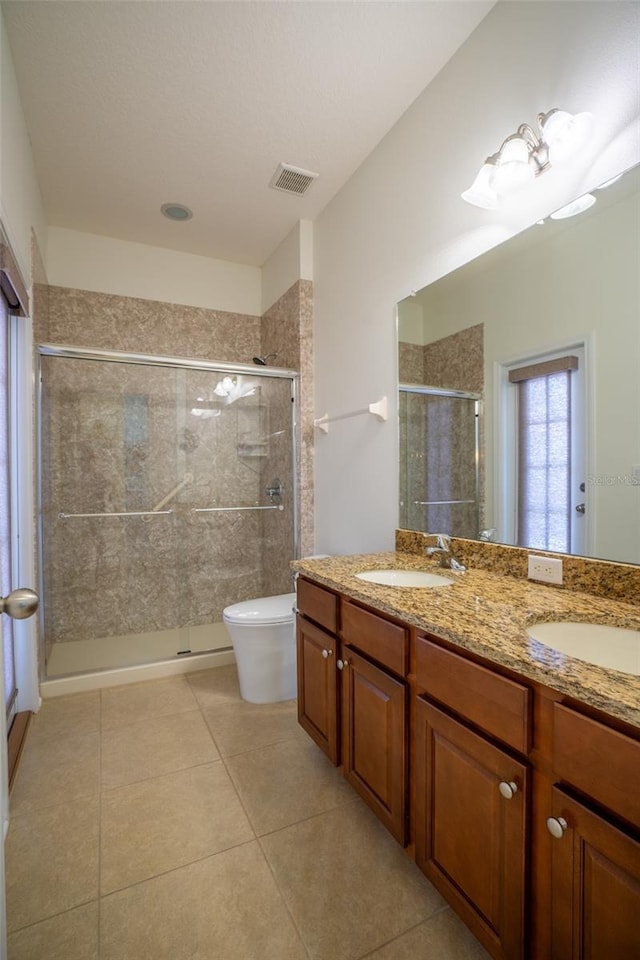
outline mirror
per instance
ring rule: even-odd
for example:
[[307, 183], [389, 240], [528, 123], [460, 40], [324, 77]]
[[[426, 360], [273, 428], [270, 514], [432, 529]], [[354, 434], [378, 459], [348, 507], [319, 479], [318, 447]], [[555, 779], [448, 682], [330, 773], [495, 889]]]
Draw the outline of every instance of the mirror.
[[[591, 191], [597, 202], [589, 209], [571, 218], [545, 220], [421, 290], [398, 304], [400, 444], [400, 527], [486, 539], [540, 549], [540, 543], [526, 541], [517, 527], [518, 465], [515, 441], [519, 428], [515, 384], [509, 382], [510, 369], [556, 357], [579, 357], [580, 377], [572, 375], [572, 448], [583, 456], [582, 464], [573, 460], [565, 513], [571, 531], [565, 552], [640, 565], [640, 167], [635, 167], [613, 182]], [[456, 404], [461, 396], [480, 398], [473, 413], [462, 414]], [[443, 413], [442, 393], [448, 394], [449, 411]]]

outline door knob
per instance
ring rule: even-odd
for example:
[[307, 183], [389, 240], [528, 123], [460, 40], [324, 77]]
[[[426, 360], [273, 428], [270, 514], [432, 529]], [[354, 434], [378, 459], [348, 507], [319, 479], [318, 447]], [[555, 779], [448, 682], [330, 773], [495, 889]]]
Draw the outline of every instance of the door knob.
[[323, 648], [322, 653], [322, 657], [325, 659], [332, 655], [332, 650], [326, 649], [328, 648]]
[[9, 593], [6, 597], [0, 599], [0, 613], [5, 613], [13, 619], [25, 619], [33, 615], [36, 611], [38, 607], [39, 599], [36, 593], [32, 590], [28, 588], [17, 588]]
[[339, 670], [343, 670], [343, 669], [348, 667], [349, 663], [350, 662], [346, 659], [338, 659], [337, 662], [337, 666]]

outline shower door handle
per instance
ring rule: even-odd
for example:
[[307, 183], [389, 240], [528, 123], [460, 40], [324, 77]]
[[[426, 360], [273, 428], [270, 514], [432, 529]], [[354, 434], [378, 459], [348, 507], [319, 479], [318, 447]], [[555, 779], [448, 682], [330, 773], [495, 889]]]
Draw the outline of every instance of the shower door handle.
[[39, 600], [38, 595], [32, 590], [28, 588], [17, 588], [9, 593], [6, 597], [0, 598], [0, 613], [4, 613], [14, 619], [24, 619], [28, 618], [34, 614], [38, 608]]

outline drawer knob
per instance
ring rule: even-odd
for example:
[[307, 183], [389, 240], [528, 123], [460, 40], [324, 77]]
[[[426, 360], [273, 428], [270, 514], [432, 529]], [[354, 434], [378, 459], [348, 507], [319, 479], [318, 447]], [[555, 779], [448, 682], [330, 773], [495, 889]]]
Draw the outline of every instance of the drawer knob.
[[502, 797], [510, 801], [518, 791], [518, 787], [516, 783], [512, 781], [501, 781], [499, 784], [499, 791]]
[[330, 656], [331, 656], [333, 651], [325, 648], [323, 648], [322, 652], [322, 656], [325, 660], [326, 659]]
[[563, 837], [565, 831], [568, 827], [567, 821], [561, 817], [555, 818], [550, 816], [546, 821], [547, 828], [549, 832], [554, 838], [559, 839]]
[[349, 663], [350, 662], [346, 659], [338, 659], [337, 662], [337, 666], [339, 670], [343, 670], [343, 669], [348, 667]]

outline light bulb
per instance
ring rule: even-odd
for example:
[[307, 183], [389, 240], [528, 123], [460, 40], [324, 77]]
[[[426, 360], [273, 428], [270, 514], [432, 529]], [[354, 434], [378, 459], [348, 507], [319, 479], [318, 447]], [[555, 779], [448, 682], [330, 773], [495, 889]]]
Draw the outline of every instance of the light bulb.
[[593, 128], [593, 115], [587, 112], [580, 113], [575, 115], [561, 110], [552, 110], [540, 122], [544, 140], [549, 148], [549, 155], [551, 163], [557, 163], [577, 152], [586, 142]]
[[496, 209], [497, 205], [497, 194], [494, 185], [494, 176], [496, 168], [495, 163], [485, 162], [478, 173], [471, 187], [461, 194], [462, 199], [469, 203], [485, 209]]

